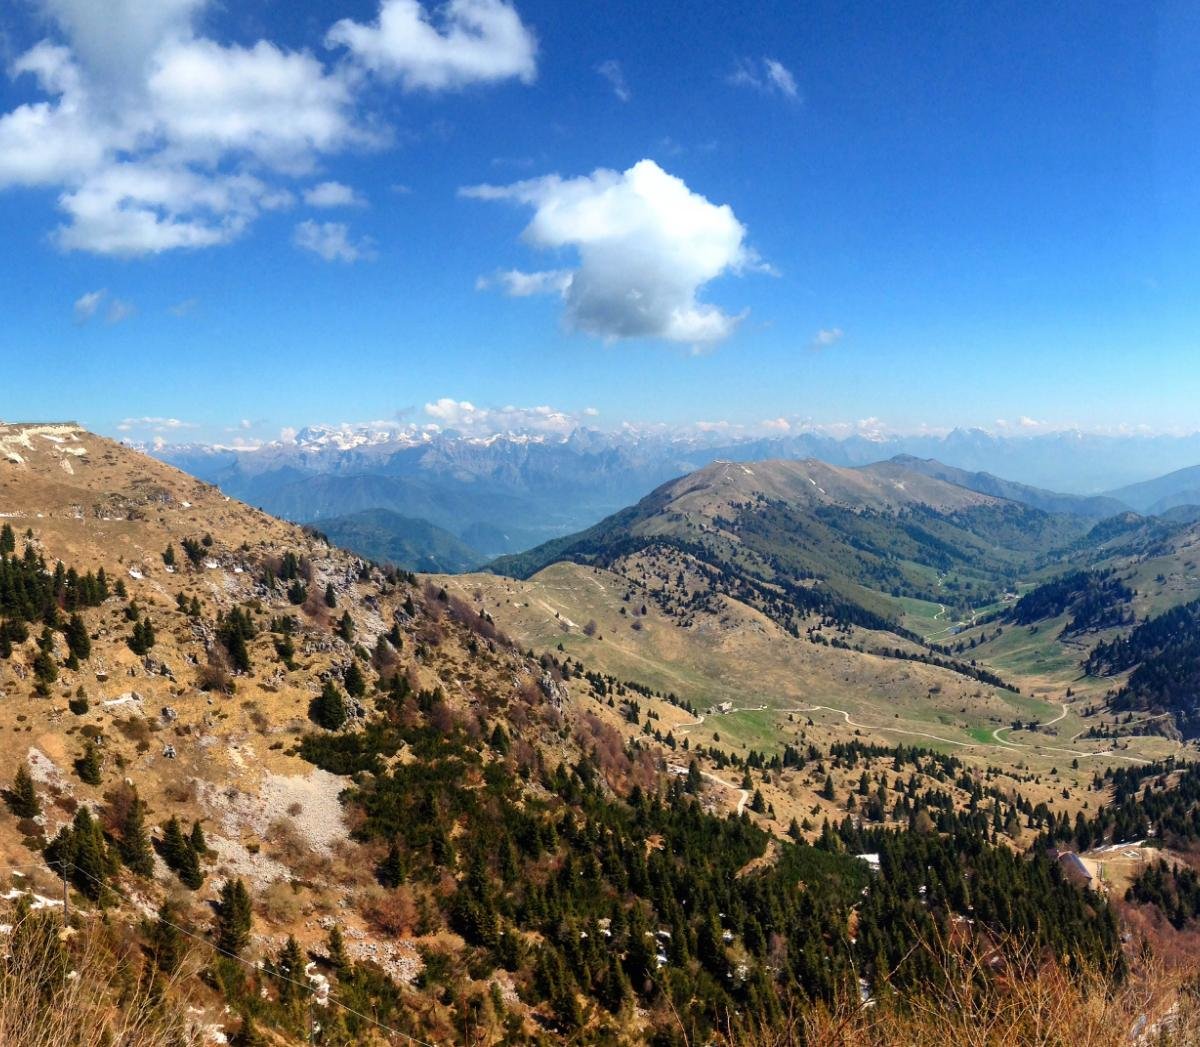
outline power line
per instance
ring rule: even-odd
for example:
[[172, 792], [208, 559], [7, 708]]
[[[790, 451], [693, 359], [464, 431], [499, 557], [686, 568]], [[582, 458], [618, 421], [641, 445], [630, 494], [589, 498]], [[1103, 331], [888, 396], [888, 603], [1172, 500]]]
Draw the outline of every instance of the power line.
[[[417, 1047], [437, 1047], [437, 1045], [419, 1039], [407, 1033], [389, 1026], [373, 1017], [358, 1011], [341, 1001], [331, 990], [327, 999], [347, 1013], [366, 1021], [389, 1034], [401, 1037]], [[156, 918], [164, 924], [211, 949], [218, 954], [228, 958], [259, 974], [261, 969], [252, 962], [221, 948], [206, 938], [163, 918], [159, 913]], [[63, 861], [64, 874], [67, 868], [83, 875], [103, 889], [111, 890], [128, 903], [136, 907], [136, 903], [117, 887], [100, 880], [81, 867]], [[311, 984], [277, 974], [272, 974], [277, 980], [290, 983], [308, 992], [312, 991]], [[9, 869], [43, 869], [41, 865], [31, 864], [18, 866], [14, 865]]]

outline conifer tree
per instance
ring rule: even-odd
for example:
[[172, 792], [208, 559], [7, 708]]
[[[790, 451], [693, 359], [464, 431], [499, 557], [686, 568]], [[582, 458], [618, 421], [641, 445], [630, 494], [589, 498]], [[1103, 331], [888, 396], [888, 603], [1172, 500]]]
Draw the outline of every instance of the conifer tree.
[[355, 626], [353, 620], [348, 611], [345, 611], [339, 622], [338, 629], [338, 634], [341, 639], [348, 643], [353, 642], [355, 634]]
[[132, 872], [145, 877], [153, 876], [154, 862], [153, 852], [145, 826], [145, 804], [135, 792], [127, 808], [121, 829], [119, 852], [123, 862]]
[[326, 607], [332, 609], [337, 607], [337, 600], [336, 591], [331, 583], [326, 586], [324, 601]]
[[310, 707], [310, 718], [317, 724], [329, 730], [339, 730], [345, 723], [348, 716], [343, 696], [332, 681], [327, 681], [318, 697], [314, 699]]
[[347, 692], [351, 697], [362, 698], [366, 692], [366, 680], [360, 668], [356, 659], [353, 659], [345, 672], [343, 681]]
[[69, 650], [77, 659], [86, 660], [91, 654], [91, 642], [84, 622], [79, 614], [72, 614], [66, 630], [66, 638]]
[[227, 880], [221, 889], [216, 909], [215, 937], [218, 948], [229, 955], [238, 956], [248, 943], [252, 922], [252, 909], [250, 897], [241, 878], [234, 880]]
[[327, 953], [328, 961], [335, 971], [341, 972], [347, 969], [349, 965], [349, 959], [346, 952], [343, 934], [336, 923], [330, 929], [327, 947]]
[[304, 983], [305, 971], [305, 962], [304, 955], [294, 936], [289, 935], [275, 966], [275, 970], [279, 983], [279, 997], [281, 1004], [286, 1006], [294, 1003], [308, 994]]
[[386, 856], [377, 869], [377, 878], [382, 885], [389, 888], [396, 888], [404, 882], [405, 872], [403, 858], [397, 844], [393, 841], [390, 845]]
[[102, 780], [102, 761], [97, 748], [93, 740], [88, 739], [85, 744], [84, 752], [80, 758], [76, 760], [75, 765], [78, 775], [83, 783], [95, 786], [100, 785]]
[[177, 927], [180, 917], [169, 900], [165, 900], [159, 908], [156, 921], [151, 927], [149, 938], [150, 950], [157, 968], [164, 973], [170, 975], [177, 971], [183, 959], [185, 948], [183, 937]]
[[199, 821], [194, 820], [190, 835], [190, 845], [197, 855], [203, 856], [208, 853], [206, 838]]
[[22, 764], [17, 770], [12, 787], [7, 793], [5, 797], [6, 802], [13, 814], [19, 818], [30, 819], [40, 814], [41, 809], [32, 778], [26, 765]]

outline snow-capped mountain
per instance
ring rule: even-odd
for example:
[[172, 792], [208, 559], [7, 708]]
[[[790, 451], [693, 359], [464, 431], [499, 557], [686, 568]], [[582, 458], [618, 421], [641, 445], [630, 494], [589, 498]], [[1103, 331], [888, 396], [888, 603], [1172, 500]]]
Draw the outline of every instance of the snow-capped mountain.
[[468, 434], [432, 425], [369, 423], [360, 425], [313, 425], [252, 449], [206, 445], [170, 445], [156, 449], [157, 456], [223, 488], [228, 493], [288, 519], [314, 523], [371, 509], [385, 509], [431, 522], [469, 543], [484, 556], [513, 551], [580, 529], [637, 500], [659, 484], [723, 458], [738, 461], [815, 458], [839, 466], [864, 465], [902, 454], [1045, 489], [1085, 494], [1109, 490], [1200, 461], [1200, 436], [1108, 435], [1069, 431], [1031, 436], [1008, 436], [977, 429], [957, 429], [945, 434], [896, 435], [870, 430], [841, 436], [814, 430], [767, 436], [743, 436], [717, 431], [624, 428], [613, 433], [579, 426], [566, 432], [520, 431]]

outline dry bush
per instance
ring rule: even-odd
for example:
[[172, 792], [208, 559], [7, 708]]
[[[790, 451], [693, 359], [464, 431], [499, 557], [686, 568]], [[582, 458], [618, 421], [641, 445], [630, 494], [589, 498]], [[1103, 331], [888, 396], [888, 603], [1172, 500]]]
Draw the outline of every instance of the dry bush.
[[228, 695], [233, 693], [234, 683], [227, 656], [221, 645], [214, 644], [209, 651], [208, 661], [198, 669], [196, 686], [202, 691], [219, 693]]
[[255, 908], [273, 925], [293, 924], [302, 914], [303, 904], [296, 890], [287, 880], [276, 879], [260, 892], [255, 899]]
[[798, 1043], [840, 1047], [1115, 1047], [1132, 1044], [1159, 1047], [1191, 1047], [1200, 1042], [1200, 998], [1187, 987], [1194, 984], [1195, 957], [1187, 970], [1152, 963], [1136, 971], [1123, 985], [1114, 987], [1101, 971], [1088, 970], [1072, 975], [1060, 963], [1040, 957], [1032, 947], [1006, 947], [1007, 960], [996, 970], [998, 949], [985, 940], [975, 939], [948, 946], [943, 943], [923, 944], [946, 977], [906, 993], [883, 993], [865, 1006], [853, 992], [829, 1005], [812, 1008], [794, 1007], [785, 1020], [771, 1029], [753, 1027], [753, 1020], [728, 1024], [724, 1042], [741, 1047], [778, 1047]]
[[16, 1047], [106, 1047], [192, 1047], [203, 1042], [202, 1032], [186, 1014], [189, 1000], [183, 986], [194, 977], [197, 965], [188, 959], [173, 978], [153, 982], [137, 947], [116, 929], [90, 924], [64, 942], [60, 917], [36, 911], [21, 918], [11, 932], [9, 951], [0, 964], [0, 1044]]
[[405, 885], [391, 890], [375, 889], [365, 892], [359, 903], [362, 914], [372, 928], [378, 932], [394, 936], [406, 936], [412, 934], [419, 921], [419, 909], [411, 891]]

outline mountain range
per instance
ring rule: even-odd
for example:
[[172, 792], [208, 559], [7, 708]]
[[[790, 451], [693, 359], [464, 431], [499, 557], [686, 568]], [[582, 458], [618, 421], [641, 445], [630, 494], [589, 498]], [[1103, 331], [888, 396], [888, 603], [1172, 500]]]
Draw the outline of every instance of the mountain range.
[[[817, 459], [834, 466], [855, 467], [894, 458], [907, 469], [1044, 510], [1097, 519], [1132, 508], [1145, 513], [1200, 501], [1194, 477], [1185, 470], [1149, 489], [1117, 485], [1200, 460], [1200, 436], [1112, 436], [1070, 432], [1022, 437], [996, 435], [976, 428], [939, 435], [854, 434], [840, 438], [815, 431], [771, 437], [735, 438], [720, 432], [687, 433], [628, 429], [612, 433], [580, 428], [564, 435], [518, 431], [481, 437], [411, 427], [353, 426], [305, 428], [286, 441], [239, 449], [212, 445], [163, 445], [154, 454], [240, 499], [287, 519], [326, 528], [331, 520], [382, 510], [447, 532], [431, 546], [414, 535], [411, 524], [382, 516], [350, 526], [346, 543], [367, 556], [393, 549], [402, 567], [447, 570], [522, 551], [583, 529], [633, 503], [663, 483], [721, 460]], [[400, 530], [389, 538], [386, 520], [394, 521]], [[449, 538], [460, 543], [446, 559]], [[370, 533], [370, 546], [354, 543]]]

